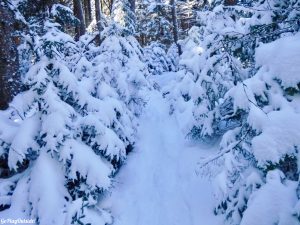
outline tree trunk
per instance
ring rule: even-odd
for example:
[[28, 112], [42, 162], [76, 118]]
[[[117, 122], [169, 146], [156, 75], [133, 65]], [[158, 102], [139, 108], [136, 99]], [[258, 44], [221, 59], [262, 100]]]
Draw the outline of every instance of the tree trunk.
[[9, 103], [15, 95], [19, 93], [21, 89], [21, 85], [19, 69], [19, 60], [17, 47], [20, 42], [20, 38], [13, 34], [18, 29], [19, 23], [15, 18], [13, 12], [7, 7], [3, 4], [0, 4], [0, 31], [1, 35], [0, 40], [0, 109], [3, 110], [7, 108]]
[[79, 37], [85, 34], [85, 25], [83, 9], [81, 0], [73, 0], [74, 11], [74, 15], [79, 19], [80, 23], [75, 29], [75, 39], [78, 40], [79, 40]]
[[135, 33], [136, 25], [136, 13], [135, 15], [136, 7], [136, 2], [135, 1], [137, 0], [129, 0], [130, 8], [130, 9], [133, 14], [133, 19], [132, 17], [134, 24], [134, 31]]
[[92, 13], [91, 0], [84, 0], [84, 7], [85, 23], [86, 27], [88, 27], [92, 20]]
[[102, 30], [101, 23], [101, 5], [100, 1], [102, 0], [95, 0], [95, 10], [96, 18], [97, 28], [99, 33], [97, 39], [96, 39], [98, 44], [100, 45], [101, 41], [101, 28]]
[[109, 9], [110, 15], [112, 15], [113, 9], [114, 0], [111, 0], [109, 3]]
[[175, 0], [170, 0], [171, 10], [172, 18], [173, 30], [173, 34], [174, 42], [177, 46], [179, 55], [183, 54], [182, 53], [182, 51], [181, 47], [178, 42], [179, 36], [178, 28], [177, 13], [176, 8], [176, 4]]

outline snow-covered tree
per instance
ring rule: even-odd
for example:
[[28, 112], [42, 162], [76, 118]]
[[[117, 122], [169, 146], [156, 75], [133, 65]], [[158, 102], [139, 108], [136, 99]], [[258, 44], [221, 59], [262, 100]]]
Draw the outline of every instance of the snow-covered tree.
[[[271, 43], [262, 45], [256, 50], [256, 62], [259, 69], [255, 75], [234, 87], [226, 94], [225, 99], [232, 104], [231, 109], [224, 117], [237, 119], [241, 120], [241, 125], [229, 131], [223, 136], [219, 155], [225, 160], [224, 170], [218, 177], [219, 186], [225, 187], [219, 192], [220, 202], [216, 212], [225, 214], [231, 224], [257, 224], [250, 215], [256, 214], [256, 221], [266, 221], [266, 224], [298, 224], [292, 215], [297, 199], [296, 191], [297, 185], [294, 181], [298, 181], [298, 165], [299, 129], [296, 124], [299, 119], [299, 115], [296, 104], [299, 93], [299, 83], [300, 79], [296, 71], [300, 71], [299, 67], [294, 65], [299, 46], [297, 42], [299, 34], [291, 37], [285, 37]], [[273, 193], [266, 193], [271, 184], [268, 179], [269, 173], [274, 177]], [[287, 205], [281, 208], [273, 208], [267, 203], [272, 201]], [[278, 217], [267, 218], [270, 213], [274, 215], [282, 215]], [[281, 170], [275, 174], [274, 169]], [[295, 66], [290, 68], [290, 62]], [[285, 192], [291, 192], [287, 197]], [[262, 190], [256, 191], [260, 186]], [[265, 202], [260, 205], [261, 200]]]
[[[290, 37], [299, 31], [299, 1], [281, 2], [283, 1], [238, 1], [233, 4], [222, 1], [214, 1], [199, 12], [199, 26], [191, 29], [187, 38], [180, 42], [183, 49], [179, 64], [180, 68], [175, 81], [163, 90], [164, 94], [172, 103], [171, 111], [178, 117], [184, 133], [191, 137], [205, 141], [212, 138], [221, 136], [220, 153], [203, 163], [203, 167], [210, 166], [209, 162], [218, 162], [222, 169], [216, 180], [219, 197], [219, 202], [215, 212], [219, 214], [224, 214], [228, 224], [257, 224], [248, 218], [255, 214], [257, 206], [264, 198], [264, 194], [270, 185], [277, 183], [278, 190], [275, 195], [279, 195], [284, 200], [290, 211], [282, 208], [283, 218], [275, 217], [269, 220], [265, 220], [267, 224], [298, 224], [292, 210], [297, 199], [295, 189], [297, 185], [292, 180], [298, 180], [297, 160], [298, 130], [288, 121], [297, 121], [297, 110], [294, 105], [298, 90], [297, 66], [289, 66], [295, 70], [292, 80], [286, 72], [283, 76], [283, 71], [288, 72], [287, 65], [294, 65], [297, 52], [295, 40], [299, 36]], [[267, 218], [269, 211], [261, 209], [260, 219], [256, 220], [260, 224], [264, 221], [263, 216]], [[292, 191], [290, 197], [284, 197], [286, 190]], [[274, 169], [282, 170], [275, 173]], [[285, 135], [290, 132], [289, 138]], [[262, 208], [269, 207], [265, 204]]]
[[164, 72], [173, 71], [177, 70], [176, 69], [175, 61], [170, 58], [165, 49], [166, 47], [163, 45], [157, 42], [153, 42], [149, 45], [143, 48], [143, 50], [145, 59], [147, 64], [148, 64], [148, 71], [154, 75], [160, 75]]
[[170, 8], [166, 0], [139, 0], [137, 6], [138, 4], [137, 13], [137, 30], [139, 38], [143, 45], [148, 45], [152, 41], [158, 41], [164, 44], [170, 44], [172, 37], [172, 24], [169, 18]]
[[[180, 42], [183, 52], [179, 62], [180, 66], [179, 77], [174, 87], [170, 87], [165, 92], [174, 103], [174, 109], [181, 108], [178, 112], [185, 118], [183, 123], [184, 132], [193, 138], [210, 138], [214, 136], [222, 134], [223, 129], [218, 123], [219, 117], [218, 106], [227, 90], [240, 80], [247, 76], [244, 70], [241, 57], [237, 53], [246, 51], [243, 45], [243, 40], [238, 39], [235, 32], [245, 33], [245, 28], [239, 20], [238, 14], [238, 10], [227, 10], [222, 6], [199, 12], [199, 19], [200, 27], [195, 26], [190, 30], [187, 38]], [[187, 109], [188, 116], [183, 115]], [[235, 15], [235, 19], [231, 18]]]
[[[298, 180], [298, 156], [297, 149], [299, 145], [297, 141], [299, 130], [289, 122], [296, 121], [299, 116], [295, 104], [296, 97], [299, 93], [298, 67], [294, 66], [298, 44], [297, 39], [299, 11], [297, 9], [299, 5], [298, 1], [287, 2], [275, 1], [246, 1], [227, 8], [232, 11], [237, 9], [240, 13], [240, 27], [244, 27], [244, 32], [233, 30], [231, 25], [225, 29], [226, 33], [234, 33], [237, 40], [231, 40], [227, 43], [238, 43], [242, 48], [232, 54], [238, 58], [248, 75], [236, 80], [233, 87], [224, 95], [222, 100], [216, 109], [219, 113], [216, 127], [219, 129], [224, 127], [223, 132], [227, 130], [222, 139], [219, 153], [207, 162], [219, 162], [223, 171], [217, 176], [216, 181], [219, 202], [215, 212], [219, 214], [224, 214], [227, 224], [299, 224], [298, 211], [294, 209], [297, 199], [297, 185], [294, 181]], [[270, 207], [270, 204], [279, 204], [280, 201], [284, 208]], [[216, 4], [216, 8], [224, 7]], [[269, 217], [270, 214], [279, 216]]]
[[128, 0], [115, 0], [113, 5], [112, 14], [113, 21], [114, 21], [124, 28], [126, 32], [130, 34], [134, 34], [136, 30], [135, 16], [135, 12], [132, 10], [132, 6], [130, 1]]
[[[221, 121], [220, 117], [224, 110], [219, 107], [226, 92], [233, 86], [244, 79], [253, 75], [255, 71], [254, 62], [254, 50], [257, 46], [259, 41], [268, 42], [275, 40], [283, 33], [293, 32], [297, 31], [297, 22], [296, 2], [285, 5], [273, 2], [272, 6], [265, 1], [251, 1], [253, 2], [242, 1], [239, 5], [231, 6], [224, 6], [222, 1], [213, 1], [211, 5], [205, 7], [198, 14], [199, 25], [191, 29], [187, 38], [180, 43], [183, 49], [183, 53], [180, 63], [182, 71], [181, 82], [175, 84], [177, 88], [173, 87], [169, 89], [176, 90], [175, 96], [172, 97], [172, 91], [166, 90], [165, 93], [170, 93], [170, 97], [177, 102], [181, 101], [180, 95], [183, 101], [188, 102], [195, 105], [190, 113], [191, 121], [186, 124], [186, 132], [195, 138], [211, 137], [222, 134], [231, 127], [237, 125], [234, 120]], [[184, 90], [180, 90], [182, 85]], [[294, 12], [289, 15], [288, 12]]]
[[177, 1], [177, 7], [178, 19], [179, 27], [181, 28], [180, 37], [185, 37], [187, 34], [190, 28], [191, 28], [197, 24], [197, 13], [201, 7], [203, 7], [205, 3], [205, 0], [187, 0], [184, 1], [180, 0], [182, 1]]
[[196, 18], [197, 10], [204, 5], [204, 1], [193, 0], [185, 1], [174, 1], [174, 2], [167, 0], [137, 0], [137, 33], [139, 41], [144, 45], [149, 45], [153, 41], [157, 41], [163, 43], [161, 44], [169, 45], [173, 43], [175, 39], [181, 39], [185, 37], [188, 31], [192, 26], [196, 24]]
[[112, 36], [106, 38], [100, 48], [101, 55], [90, 62], [82, 51], [70, 36], [62, 32], [59, 24], [48, 18], [42, 26], [43, 34], [31, 33], [34, 37], [31, 43], [35, 48], [32, 57], [34, 63], [29, 69], [24, 78], [27, 90], [16, 97], [11, 104], [9, 110], [1, 112], [0, 126], [1, 154], [1, 175], [3, 179], [0, 190], [2, 210], [1, 217], [18, 218], [31, 218], [36, 219], [38, 224], [108, 224], [112, 222], [111, 214], [97, 207], [98, 200], [102, 192], [109, 189], [112, 184], [112, 177], [126, 158], [126, 154], [132, 149], [135, 139], [136, 120], [134, 115], [140, 112], [145, 101], [141, 91], [150, 89], [149, 85], [145, 79], [147, 72], [146, 64], [137, 64], [142, 56], [141, 49], [135, 39]]
[[[140, 115], [143, 107], [147, 100], [146, 97], [148, 92], [151, 88], [149, 83], [146, 79], [149, 73], [148, 72], [147, 66], [144, 60], [144, 55], [141, 47], [137, 41], [133, 36], [123, 36], [123, 29], [113, 24], [103, 33], [107, 36], [100, 47], [99, 55], [93, 59], [93, 63], [95, 65], [95, 79], [100, 83], [103, 79], [114, 88], [120, 98], [131, 110], [136, 115]], [[105, 96], [104, 92], [101, 96]], [[101, 90], [100, 86], [97, 87]]]

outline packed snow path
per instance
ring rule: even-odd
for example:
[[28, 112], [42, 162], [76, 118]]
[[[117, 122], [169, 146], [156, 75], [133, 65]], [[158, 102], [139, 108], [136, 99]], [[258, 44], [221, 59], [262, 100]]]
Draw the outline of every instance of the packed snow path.
[[103, 200], [100, 206], [111, 210], [114, 220], [114, 225], [214, 225], [221, 224], [213, 214], [213, 197], [211, 184], [206, 180], [195, 173], [199, 159], [210, 151], [206, 150], [202, 150], [195, 147], [188, 147], [179, 129], [175, 118], [169, 115], [168, 105], [158, 93], [151, 96], [145, 112], [140, 121], [140, 126], [138, 132], [139, 135], [135, 150], [129, 156], [127, 161], [116, 178], [115, 187], [110, 195]]

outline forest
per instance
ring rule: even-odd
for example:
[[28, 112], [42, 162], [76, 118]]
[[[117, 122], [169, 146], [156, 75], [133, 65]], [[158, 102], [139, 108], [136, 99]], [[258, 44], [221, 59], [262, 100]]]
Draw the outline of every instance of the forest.
[[300, 0], [0, 0], [0, 224], [74, 225], [300, 225], [300, 103]]

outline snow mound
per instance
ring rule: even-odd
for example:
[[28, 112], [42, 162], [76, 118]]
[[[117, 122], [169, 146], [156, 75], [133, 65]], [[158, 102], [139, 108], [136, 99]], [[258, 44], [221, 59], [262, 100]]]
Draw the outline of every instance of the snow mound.
[[277, 170], [268, 172], [267, 177], [266, 176], [267, 182], [263, 187], [253, 194], [249, 200], [248, 207], [245, 212], [242, 220], [240, 225], [272, 225], [276, 224], [283, 225], [288, 225], [297, 224], [296, 219], [292, 217], [291, 212], [297, 200], [296, 191], [296, 182], [282, 182], [283, 175], [281, 171]]
[[264, 44], [257, 49], [256, 54], [256, 61], [258, 65], [267, 68], [268, 72], [273, 74], [273, 78], [281, 81], [284, 88], [293, 87], [297, 87], [297, 84], [300, 83], [300, 44], [299, 37], [300, 39], [300, 34], [289, 37], [285, 37], [273, 42], [268, 44]]

